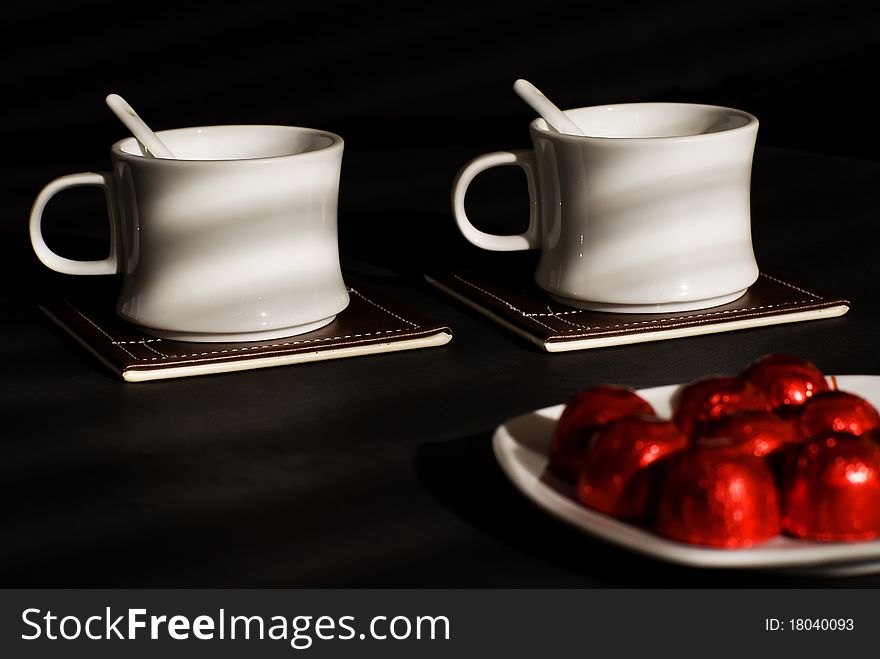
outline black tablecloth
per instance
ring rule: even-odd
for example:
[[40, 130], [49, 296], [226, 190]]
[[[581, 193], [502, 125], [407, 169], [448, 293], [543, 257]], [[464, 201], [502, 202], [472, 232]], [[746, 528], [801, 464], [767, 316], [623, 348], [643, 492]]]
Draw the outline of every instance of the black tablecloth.
[[[0, 584], [8, 586], [780, 586], [793, 585], [880, 586], [880, 576], [841, 580], [816, 580], [772, 574], [683, 569], [633, 555], [579, 533], [537, 510], [508, 483], [491, 455], [490, 434], [506, 417], [565, 400], [574, 390], [602, 381], [641, 387], [674, 383], [710, 374], [734, 371], [761, 354], [784, 351], [808, 357], [829, 373], [880, 373], [880, 356], [873, 343], [880, 328], [878, 260], [880, 163], [759, 149], [753, 181], [753, 237], [761, 268], [852, 299], [852, 312], [838, 319], [568, 354], [546, 355], [425, 286], [422, 272], [491, 258], [465, 245], [453, 227], [445, 196], [456, 167], [477, 151], [450, 147], [431, 156], [432, 167], [410, 165], [430, 160], [415, 153], [354, 150], [346, 156], [340, 219], [344, 264], [358, 276], [454, 328], [455, 339], [443, 348], [141, 385], [122, 384], [38, 315], [36, 300], [93, 283], [45, 273], [30, 254], [25, 230], [27, 202], [57, 172], [38, 168], [21, 171], [3, 189], [4, 295], [0, 304], [2, 430], [0, 434], [0, 495], [3, 501]], [[498, 188], [523, 184], [513, 176], [473, 188], [474, 216], [503, 219], [524, 197], [499, 195]], [[100, 248], [73, 240], [73, 228], [56, 241], [83, 253]], [[102, 211], [98, 197], [76, 202], [91, 217]]]

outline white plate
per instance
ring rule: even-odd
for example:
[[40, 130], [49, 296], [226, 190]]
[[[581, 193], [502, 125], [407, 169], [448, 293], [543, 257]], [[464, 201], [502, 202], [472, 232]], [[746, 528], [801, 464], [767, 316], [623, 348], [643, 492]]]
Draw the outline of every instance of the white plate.
[[[494, 452], [503, 470], [517, 488], [536, 504], [553, 515], [590, 534], [633, 551], [661, 560], [695, 567], [788, 570], [827, 576], [845, 576], [880, 572], [880, 540], [854, 543], [823, 543], [803, 541], [781, 536], [753, 548], [738, 550], [716, 549], [682, 543], [666, 539], [642, 528], [626, 523], [584, 507], [575, 499], [573, 486], [547, 472], [548, 454], [553, 428], [564, 406], [556, 405], [513, 418], [498, 427], [493, 438]], [[851, 375], [837, 377], [839, 389], [856, 393], [880, 408], [880, 376]], [[653, 406], [658, 415], [668, 418], [672, 415], [670, 402], [673, 394], [680, 384], [639, 390], [639, 394]]]

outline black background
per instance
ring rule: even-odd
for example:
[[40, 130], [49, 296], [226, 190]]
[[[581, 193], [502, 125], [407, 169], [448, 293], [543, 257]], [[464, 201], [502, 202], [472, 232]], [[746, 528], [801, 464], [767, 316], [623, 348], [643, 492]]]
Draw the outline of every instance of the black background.
[[[411, 245], [429, 231], [439, 243], [411, 265], [423, 267], [427, 258], [446, 265], [448, 250], [461, 244], [447, 216], [450, 180], [466, 158], [487, 150], [527, 146], [531, 111], [510, 90], [517, 76], [531, 79], [562, 107], [634, 101], [673, 100], [729, 105], [752, 112], [762, 120], [759, 143], [872, 159], [880, 153], [874, 96], [880, 53], [880, 23], [875, 2], [854, 0], [776, 0], [616, 2], [542, 0], [538, 2], [282, 2], [278, 1], [143, 3], [87, 0], [67, 3], [38, 0], [4, 7], [0, 59], [3, 64], [3, 103], [0, 109], [0, 140], [4, 149], [0, 240], [6, 284], [15, 279], [14, 290], [48, 277], [27, 250], [25, 218], [36, 191], [52, 177], [75, 171], [107, 169], [110, 145], [127, 134], [102, 102], [111, 90], [124, 95], [154, 129], [229, 123], [275, 123], [311, 126], [338, 132], [347, 140], [340, 229], [344, 254], [373, 256], [406, 269], [412, 259]], [[98, 257], [103, 252], [100, 192], [72, 192], [47, 212], [50, 245], [64, 245], [70, 255]], [[525, 218], [523, 186], [508, 185], [515, 173], [488, 174], [472, 196], [475, 208], [486, 191], [506, 190], [508, 215]], [[50, 290], [65, 283], [50, 275]]]
[[[734, 372], [763, 353], [784, 351], [804, 355], [831, 373], [880, 373], [874, 342], [880, 330], [877, 201], [880, 171], [874, 90], [880, 55], [880, 21], [872, 3], [848, 1], [629, 2], [437, 3], [254, 2], [243, 3], [26, 2], [3, 8], [0, 211], [0, 281], [2, 446], [0, 458], [0, 584], [24, 586], [412, 586], [694, 586], [877, 585], [874, 580], [814, 581], [779, 575], [718, 573], [663, 566], [590, 539], [537, 511], [507, 483], [491, 455], [490, 431], [509, 416], [562, 401], [578, 388], [606, 380], [640, 387], [681, 382], [716, 372]], [[454, 328], [456, 338], [445, 348], [144, 385], [122, 385], [38, 316], [33, 302], [96, 283], [49, 272], [33, 256], [27, 236], [27, 211], [40, 188], [57, 175], [109, 167], [109, 146], [126, 133], [102, 102], [111, 90], [123, 94], [155, 129], [219, 123], [287, 123], [330, 129], [346, 138], [339, 222], [343, 264], [361, 277]], [[530, 111], [510, 90], [515, 77], [528, 77], [563, 107], [630, 101], [679, 100], [730, 105], [755, 113], [762, 122], [753, 178], [753, 233], [758, 262], [765, 270], [853, 300], [853, 311], [841, 319], [554, 356], [539, 353], [420, 284], [420, 273], [486, 257], [458, 236], [449, 213], [449, 189], [456, 170], [470, 157], [489, 150], [527, 146]], [[50, 245], [66, 255], [97, 259], [107, 250], [100, 192], [66, 192], [46, 212]], [[510, 228], [526, 218], [525, 191], [515, 171], [484, 175], [469, 197], [475, 218]]]
[[349, 140], [350, 148], [501, 144], [526, 137], [522, 126], [533, 115], [509, 90], [515, 77], [529, 77], [562, 107], [645, 100], [678, 100], [733, 105], [761, 117], [766, 143], [871, 157], [877, 142], [870, 99], [880, 51], [876, 3], [856, 0], [739, 0], [723, 3], [671, 0], [664, 2], [559, 1], [489, 3], [448, 1], [431, 3], [229, 1], [160, 3], [128, 3], [88, 0], [67, 3], [38, 0], [5, 7], [1, 56], [4, 72], [3, 136], [16, 136], [15, 164], [104, 160], [109, 144], [125, 134], [101, 103], [110, 90], [125, 95], [155, 129], [221, 123], [279, 123], [316, 126], [339, 132]]

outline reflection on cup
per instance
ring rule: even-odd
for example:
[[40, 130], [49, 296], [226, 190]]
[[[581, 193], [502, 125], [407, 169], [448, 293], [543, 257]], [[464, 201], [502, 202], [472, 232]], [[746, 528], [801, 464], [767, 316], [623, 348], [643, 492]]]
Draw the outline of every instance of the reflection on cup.
[[[159, 337], [194, 341], [256, 341], [295, 335], [327, 325], [349, 302], [340, 269], [337, 234], [337, 204], [343, 142], [337, 135], [313, 129], [281, 126], [214, 126], [161, 131], [159, 135], [178, 158], [174, 160], [148, 158], [133, 137], [112, 146], [113, 173], [68, 175], [52, 182], [39, 194], [31, 214], [31, 238], [37, 256], [52, 270], [72, 274], [122, 274], [122, 285], [116, 308], [120, 316]], [[40, 232], [43, 209], [52, 196], [63, 189], [80, 185], [98, 185], [106, 191], [111, 229], [111, 254], [103, 261], [77, 262], [57, 255], [47, 247]]]
[[[477, 157], [460, 171], [453, 188], [453, 210], [460, 230], [471, 243], [488, 250], [541, 249], [535, 280], [556, 300], [575, 307], [611, 312], [642, 313], [696, 310], [735, 301], [759, 276], [750, 239], [750, 177], [758, 120], [744, 111], [714, 106], [670, 103], [640, 103], [574, 109], [565, 113], [586, 133], [583, 137], [551, 131], [542, 118], [530, 123], [533, 150], [498, 152]], [[476, 175], [487, 168], [509, 164], [521, 166], [527, 175], [531, 204], [530, 226], [523, 235], [499, 236], [482, 232], [471, 224], [463, 208], [467, 187]]]

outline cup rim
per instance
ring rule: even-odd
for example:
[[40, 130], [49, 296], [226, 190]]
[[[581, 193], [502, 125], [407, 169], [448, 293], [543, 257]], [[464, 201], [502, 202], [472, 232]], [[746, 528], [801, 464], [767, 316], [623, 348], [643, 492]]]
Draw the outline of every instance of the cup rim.
[[566, 133], [560, 133], [538, 125], [542, 122], [547, 123], [542, 117], [538, 117], [531, 121], [529, 125], [530, 130], [547, 138], [579, 143], [587, 141], [629, 142], [644, 141], [649, 142], [662, 141], [666, 142], [681, 141], [689, 141], [697, 139], [709, 139], [723, 135], [746, 131], [758, 126], [759, 122], [756, 116], [746, 111], [726, 106], [706, 104], [675, 102], [633, 102], [579, 107], [566, 109], [564, 112], [588, 109], [610, 109], [620, 107], [655, 106], [699, 108], [710, 110], [720, 110], [734, 113], [741, 116], [747, 120], [744, 125], [707, 133], [697, 133], [685, 135], [659, 136], [622, 136], [574, 135]]
[[122, 149], [123, 145], [137, 139], [132, 136], [128, 136], [114, 143], [111, 147], [111, 153], [118, 158], [139, 163], [146, 163], [164, 166], [181, 166], [197, 164], [222, 164], [270, 162], [316, 155], [336, 149], [342, 149], [344, 144], [343, 138], [337, 134], [324, 130], [306, 127], [275, 124], [224, 124], [220, 125], [194, 126], [155, 131], [158, 136], [176, 133], [215, 129], [256, 129], [275, 128], [292, 129], [296, 131], [326, 137], [332, 140], [328, 145], [312, 150], [289, 154], [231, 159], [180, 159], [158, 158], [130, 153]]

